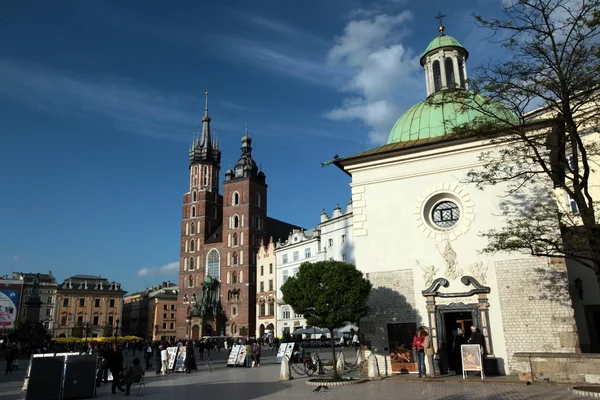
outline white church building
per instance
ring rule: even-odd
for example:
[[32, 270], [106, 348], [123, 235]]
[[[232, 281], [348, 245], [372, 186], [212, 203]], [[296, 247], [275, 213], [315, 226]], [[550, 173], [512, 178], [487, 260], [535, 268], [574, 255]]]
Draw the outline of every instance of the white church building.
[[[514, 353], [580, 353], [579, 335], [572, 302], [573, 288], [570, 281], [552, 282], [547, 278], [555, 272], [565, 275], [567, 267], [563, 259], [505, 253], [485, 254], [480, 252], [486, 245], [486, 239], [480, 236], [480, 232], [502, 227], [505, 221], [498, 207], [508, 188], [502, 183], [479, 190], [473, 185], [463, 183], [467, 172], [482, 165], [478, 158], [480, 153], [490, 149], [490, 143], [476, 138], [447, 138], [452, 125], [472, 121], [478, 114], [447, 101], [441, 106], [422, 101], [407, 111], [392, 128], [386, 145], [332, 161], [335, 165], [351, 176], [354, 250], [356, 265], [373, 284], [369, 315], [360, 321], [361, 340], [377, 356], [381, 375], [417, 371], [411, 360], [411, 339], [418, 327], [425, 326], [434, 340], [437, 364], [441, 373], [453, 370], [452, 341], [459, 327], [469, 335], [471, 326], [476, 326], [485, 338], [485, 366], [488, 371], [503, 374], [524, 372], [528, 368]], [[428, 98], [440, 102], [453, 90], [467, 90], [467, 50], [440, 27], [440, 35], [431, 42], [420, 60], [425, 72], [425, 86]], [[500, 104], [490, 104], [493, 113], [511, 113]], [[597, 284], [589, 295], [598, 303]]]

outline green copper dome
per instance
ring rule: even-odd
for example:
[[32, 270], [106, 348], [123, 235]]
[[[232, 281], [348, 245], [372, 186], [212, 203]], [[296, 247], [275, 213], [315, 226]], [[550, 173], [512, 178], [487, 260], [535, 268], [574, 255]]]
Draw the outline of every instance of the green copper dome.
[[453, 90], [442, 90], [430, 96], [428, 100], [421, 101], [407, 111], [395, 124], [389, 134], [387, 144], [408, 141], [440, 137], [452, 132], [453, 127], [472, 122], [477, 118], [485, 115], [475, 108], [484, 107], [487, 112], [510, 121], [517, 121], [516, 116], [501, 104], [496, 102], [492, 102], [483, 95], [477, 95], [471, 99], [460, 100], [461, 102], [468, 101], [472, 103], [472, 108], [455, 102], [452, 96]]

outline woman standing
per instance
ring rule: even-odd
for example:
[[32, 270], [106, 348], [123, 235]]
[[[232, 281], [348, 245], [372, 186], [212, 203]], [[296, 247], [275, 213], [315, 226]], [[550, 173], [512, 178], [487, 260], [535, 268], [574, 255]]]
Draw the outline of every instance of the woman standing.
[[256, 367], [260, 367], [260, 366], [261, 347], [256, 341], [253, 346], [253, 355], [255, 364], [253, 365]]
[[424, 352], [423, 343], [424, 340], [423, 331], [419, 328], [413, 338], [412, 345], [413, 350], [416, 356], [417, 361], [418, 365], [418, 377], [424, 377], [426, 373], [425, 366]]

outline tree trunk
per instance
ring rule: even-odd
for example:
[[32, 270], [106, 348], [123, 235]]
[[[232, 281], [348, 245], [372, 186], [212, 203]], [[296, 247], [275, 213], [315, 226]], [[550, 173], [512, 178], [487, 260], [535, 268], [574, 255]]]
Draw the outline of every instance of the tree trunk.
[[339, 377], [337, 369], [337, 363], [335, 347], [334, 328], [330, 328], [331, 340], [333, 367], [333, 375], [332, 379], [336, 380], [340, 378]]

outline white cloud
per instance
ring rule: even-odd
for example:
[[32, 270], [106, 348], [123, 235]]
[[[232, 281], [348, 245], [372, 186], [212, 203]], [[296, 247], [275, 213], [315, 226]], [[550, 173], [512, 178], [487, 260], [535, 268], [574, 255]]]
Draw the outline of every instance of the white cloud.
[[369, 139], [374, 144], [384, 143], [393, 124], [409, 106], [425, 96], [424, 81], [419, 63], [419, 56], [401, 42], [410, 34], [405, 24], [413, 19], [413, 14], [409, 11], [404, 11], [395, 15], [382, 14], [373, 16], [363, 12], [354, 15], [356, 19], [349, 22], [341, 36], [337, 38], [335, 46], [330, 49], [327, 59], [330, 65], [338, 66], [342, 65], [353, 70], [353, 76], [344, 83], [342, 90], [354, 93], [346, 99], [341, 106], [325, 113], [326, 117], [333, 120], [360, 120], [370, 128]]
[[167, 264], [163, 266], [156, 268], [143, 268], [138, 271], [137, 276], [140, 277], [149, 277], [163, 275], [172, 275], [177, 273], [179, 269], [179, 261], [175, 261]]

